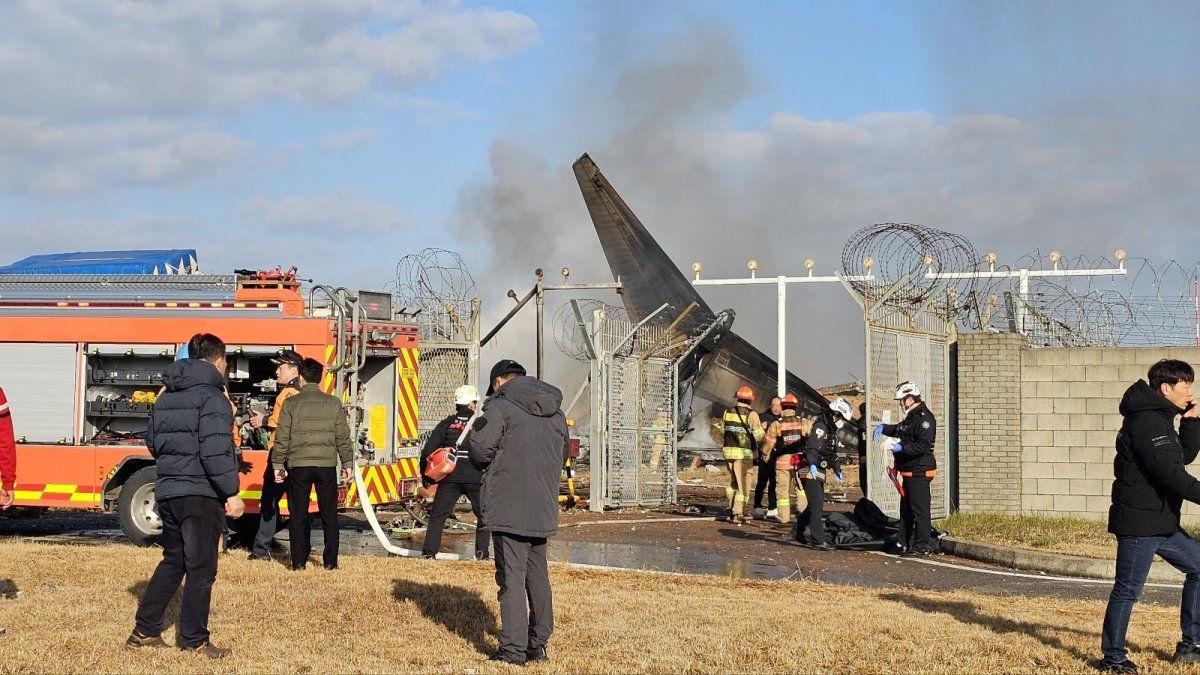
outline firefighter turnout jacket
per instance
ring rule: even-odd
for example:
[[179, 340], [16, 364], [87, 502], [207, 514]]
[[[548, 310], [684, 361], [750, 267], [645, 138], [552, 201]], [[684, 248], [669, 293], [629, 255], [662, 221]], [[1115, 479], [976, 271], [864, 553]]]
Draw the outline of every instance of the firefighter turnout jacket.
[[[805, 439], [810, 431], [811, 425], [805, 418], [797, 416], [795, 410], [785, 409], [780, 418], [769, 425], [765, 434], [762, 451], [767, 457], [767, 461], [773, 462], [774, 468], [787, 470], [792, 468], [792, 456], [802, 452]], [[801, 462], [805, 467], [807, 463]]]
[[745, 405], [739, 404], [733, 408], [727, 409], [724, 414], [724, 439], [723, 456], [727, 460], [752, 459], [754, 451], [758, 444], [764, 438], [764, 432], [757, 413]]

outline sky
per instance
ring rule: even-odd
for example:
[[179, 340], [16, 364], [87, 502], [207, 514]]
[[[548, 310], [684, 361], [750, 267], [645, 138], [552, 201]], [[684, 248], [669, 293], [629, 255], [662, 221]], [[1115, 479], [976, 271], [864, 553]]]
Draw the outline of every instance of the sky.
[[[455, 251], [469, 268], [484, 309], [485, 332], [513, 306], [504, 293], [530, 289], [534, 268], [572, 268], [572, 282], [608, 281], [609, 273], [569, 165], [587, 152], [681, 269], [701, 260], [707, 277], [745, 277], [745, 260], [757, 258], [761, 275], [802, 274], [802, 260], [813, 257], [818, 275], [839, 270], [843, 246], [855, 231], [880, 222], [914, 223], [958, 234], [1004, 261], [1057, 247], [1067, 255], [1108, 256], [1119, 246], [1149, 260], [1197, 261], [1200, 184], [1200, 37], [1200, 5], [1188, 1], [962, 0], [809, 2], [802, 0], [644, 0], [475, 2], [444, 0], [209, 0], [205, 2], [16, 0], [0, 4], [0, 264], [43, 253], [140, 248], [195, 248], [204, 272], [297, 265], [302, 277], [333, 285], [377, 290], [395, 283], [398, 261], [427, 247]], [[862, 320], [851, 298], [837, 285], [811, 284], [789, 289], [788, 368], [817, 386], [864, 379]], [[703, 288], [713, 309], [735, 308], [735, 330], [769, 354], [775, 353], [775, 296], [763, 288]], [[533, 314], [528, 309], [502, 330], [483, 356], [533, 362]], [[565, 384], [581, 367], [557, 355], [548, 335], [548, 376]], [[548, 295], [548, 316], [568, 298]]]

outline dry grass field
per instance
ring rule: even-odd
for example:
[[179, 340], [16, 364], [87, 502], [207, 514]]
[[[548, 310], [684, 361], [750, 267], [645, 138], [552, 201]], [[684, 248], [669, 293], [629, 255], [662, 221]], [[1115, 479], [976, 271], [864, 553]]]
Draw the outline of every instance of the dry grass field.
[[[160, 552], [121, 545], [77, 546], [0, 541], [2, 568], [23, 596], [0, 601], [0, 672], [173, 673], [277, 672], [281, 673], [416, 672], [467, 674], [515, 672], [515, 668], [485, 661], [495, 645], [498, 618], [492, 567], [488, 564], [343, 555], [341, 571], [289, 572], [283, 565], [247, 561], [239, 555], [222, 557], [211, 622], [214, 643], [234, 649], [231, 657], [217, 662], [171, 649], [132, 653], [122, 649], [140, 595]], [[1102, 603], [834, 586], [804, 581], [768, 582], [553, 567], [557, 630], [550, 644], [551, 662], [526, 667], [534, 673], [744, 673], [1087, 672], [1098, 653]], [[1129, 631], [1133, 658], [1160, 671], [1174, 672], [1166, 662], [1179, 632], [1176, 608], [1140, 606]], [[172, 641], [177, 606], [171, 607], [164, 637]], [[764, 652], [763, 645], [786, 643]]]

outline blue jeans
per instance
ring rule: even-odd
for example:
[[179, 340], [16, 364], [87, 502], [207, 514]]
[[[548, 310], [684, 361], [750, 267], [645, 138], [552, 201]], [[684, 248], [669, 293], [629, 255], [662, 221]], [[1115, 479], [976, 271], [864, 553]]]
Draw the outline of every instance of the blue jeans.
[[1180, 623], [1183, 642], [1200, 645], [1200, 549], [1200, 545], [1181, 530], [1172, 535], [1143, 537], [1119, 536], [1115, 578], [1104, 618], [1102, 637], [1102, 652], [1106, 659], [1119, 662], [1126, 659], [1126, 635], [1132, 609], [1142, 592], [1155, 553], [1186, 575], [1181, 600]]

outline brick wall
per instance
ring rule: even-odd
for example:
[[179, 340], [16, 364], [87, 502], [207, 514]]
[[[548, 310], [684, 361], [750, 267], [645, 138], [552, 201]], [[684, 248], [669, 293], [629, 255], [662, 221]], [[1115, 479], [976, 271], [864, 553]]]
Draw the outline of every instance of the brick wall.
[[958, 490], [960, 510], [1019, 513], [1022, 507], [1021, 493], [1018, 488], [1021, 474], [1021, 358], [1023, 339], [1017, 334], [966, 334], [959, 336], [957, 347], [958, 407]]
[[[1122, 420], [1117, 408], [1121, 397], [1132, 382], [1145, 378], [1148, 367], [1161, 358], [1177, 358], [1200, 367], [1200, 348], [1022, 348], [1019, 337], [1007, 334], [984, 334], [959, 337], [959, 484], [960, 510], [1037, 513], [1105, 519], [1109, 507], [1115, 437]], [[995, 397], [985, 406], [988, 386], [972, 381], [981, 377], [995, 383]], [[1200, 507], [1184, 504], [1185, 521], [1200, 520]], [[1008, 495], [998, 495], [996, 485], [1004, 474], [1010, 474]], [[1015, 452], [986, 451], [992, 442], [1010, 443]], [[1013, 397], [1009, 382], [1015, 382], [1019, 394]], [[1020, 456], [1019, 467], [1013, 467], [1013, 456]], [[1019, 490], [1014, 484], [1019, 470]]]

